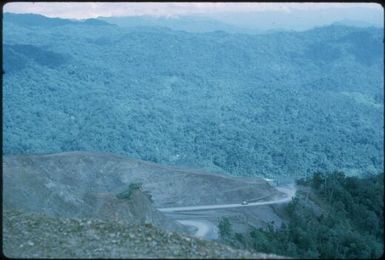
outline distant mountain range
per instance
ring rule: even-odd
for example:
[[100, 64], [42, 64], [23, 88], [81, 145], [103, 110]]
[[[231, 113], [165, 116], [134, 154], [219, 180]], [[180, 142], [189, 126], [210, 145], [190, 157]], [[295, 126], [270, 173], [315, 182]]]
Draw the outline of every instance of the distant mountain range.
[[253, 31], [253, 30], [243, 28], [221, 22], [214, 19], [203, 17], [195, 16], [169, 17], [139, 16], [128, 16], [126, 17], [98, 17], [98, 19], [114, 24], [124, 27], [149, 26], [166, 27], [175, 30], [190, 32], [195, 32], [199, 33], [206, 32], [218, 31], [235, 32], [257, 32], [257, 30]]
[[[112, 17], [97, 17], [101, 20], [124, 27], [147, 26], [151, 26], [166, 27], [175, 30], [190, 32], [196, 32], [200, 33], [204, 32], [223, 31], [230, 33], [246, 33], [253, 34], [268, 33], [282, 31], [303, 31], [320, 25], [316, 23], [312, 26], [301, 26], [293, 22], [281, 20], [278, 22], [271, 18], [274, 17], [282, 17], [276, 13], [263, 13], [258, 15], [254, 14], [254, 19], [250, 19], [249, 23], [237, 23], [231, 19], [227, 21], [228, 17], [221, 19], [221, 17], [215, 18], [211, 18], [203, 16], [190, 16], [168, 17], [140, 16]], [[342, 19], [335, 22], [325, 23], [324, 25], [332, 24], [359, 27], [367, 27], [378, 26], [374, 23], [371, 23], [359, 20]]]
[[338, 21], [332, 24], [339, 25], [341, 25], [357, 27], [363, 27], [361, 28], [370, 27], [379, 27], [375, 25], [376, 24], [365, 22], [366, 21], [354, 20], [349, 19], [345, 19]]
[[[10, 19], [16, 24], [24, 26], [60, 26], [72, 24], [105, 25], [117, 25], [121, 27], [147, 27], [168, 28], [172, 30], [199, 33], [222, 31], [229, 33], [244, 33], [253, 34], [270, 33], [284, 31], [300, 31], [321, 25], [313, 22], [313, 26], [300, 26], [296, 20], [292, 21], [293, 17], [289, 15], [290, 19], [284, 14], [284, 18], [276, 12], [262, 12], [260, 13], [252, 13], [243, 15], [237, 14], [218, 15], [214, 18], [200, 15], [190, 16], [163, 17], [149, 16], [133, 16], [111, 17], [102, 17], [80, 20], [56, 18], [50, 18], [36, 14], [25, 14], [3, 13], [4, 19]], [[326, 25], [330, 24], [351, 26], [356, 27], [381, 27], [381, 24], [366, 21], [350, 19], [343, 19], [323, 24]]]
[[51, 27], [69, 25], [85, 24], [90, 25], [112, 25], [100, 19], [96, 19], [90, 18], [92, 19], [78, 20], [69, 19], [55, 18], [50, 18], [42, 15], [36, 14], [23, 14], [7, 13], [3, 13], [3, 21], [12, 21], [12, 23], [20, 26], [35, 27], [41, 26], [42, 27]]
[[352, 20], [357, 21], [360, 25], [365, 24], [369, 26], [380, 27], [384, 27], [384, 13], [375, 8], [374, 9], [355, 7], [346, 7], [342, 9], [336, 8], [324, 8], [310, 9], [306, 8], [302, 9], [293, 9], [277, 11], [270, 10], [254, 12], [232, 12], [214, 13], [210, 15], [210, 17], [219, 21], [239, 27], [249, 29], [254, 29], [256, 28], [263, 31], [275, 29], [291, 30], [298, 31], [303, 31], [311, 29], [315, 27], [319, 27], [326, 26], [341, 21], [346, 25], [354, 25], [352, 24], [345, 24], [344, 21]]

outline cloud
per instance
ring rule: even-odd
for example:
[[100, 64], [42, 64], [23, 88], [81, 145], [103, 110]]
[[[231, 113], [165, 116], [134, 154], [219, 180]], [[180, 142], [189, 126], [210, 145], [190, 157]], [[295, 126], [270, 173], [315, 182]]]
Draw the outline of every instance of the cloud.
[[374, 9], [382, 9], [381, 5], [373, 3], [227, 3], [180, 3], [169, 3], [165, 2], [159, 3], [146, 2], [117, 3], [95, 2], [97, 3], [87, 2], [17, 2], [13, 3], [7, 3], [4, 7], [4, 12], [23, 13], [32, 13], [41, 14], [50, 17], [72, 18], [75, 19], [94, 18], [100, 16], [134, 16], [143, 15], [166, 16], [173, 16], [193, 14], [206, 14], [222, 12], [229, 12], [272, 11], [278, 11], [289, 12], [292, 10], [312, 10], [330, 8], [345, 8], [358, 7]]

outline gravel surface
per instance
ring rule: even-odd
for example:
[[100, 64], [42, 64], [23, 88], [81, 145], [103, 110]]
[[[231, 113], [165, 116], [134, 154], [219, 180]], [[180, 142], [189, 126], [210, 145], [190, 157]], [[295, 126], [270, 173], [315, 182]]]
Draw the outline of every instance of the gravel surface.
[[33, 257], [40, 258], [211, 258], [256, 258], [260, 259], [273, 258], [282, 258], [274, 255], [256, 254], [246, 251], [233, 249], [229, 247], [215, 242], [202, 240], [162, 230], [150, 224], [140, 225], [125, 225], [121, 223], [90, 219], [74, 219], [49, 217], [43, 214], [29, 213], [14, 210], [4, 209], [3, 214], [3, 251], [6, 256], [12, 258], [29, 258]]

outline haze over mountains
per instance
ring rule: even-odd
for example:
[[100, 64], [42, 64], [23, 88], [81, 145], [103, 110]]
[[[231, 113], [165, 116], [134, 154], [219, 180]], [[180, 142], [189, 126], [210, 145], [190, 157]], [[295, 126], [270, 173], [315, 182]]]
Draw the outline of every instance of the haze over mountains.
[[262, 31], [279, 29], [284, 30], [302, 31], [324, 26], [330, 25], [337, 22], [342, 22], [346, 25], [353, 25], [348, 22], [350, 21], [355, 21], [355, 25], [366, 26], [383, 27], [384, 20], [383, 13], [376, 8], [370, 9], [363, 6], [359, 7], [350, 6], [350, 7], [345, 6], [345, 8], [341, 9], [329, 7], [315, 9], [307, 8], [299, 9], [293, 8], [289, 8], [282, 10], [272, 10], [241, 12], [230, 12], [214, 13], [210, 15], [211, 18], [240, 27], [245, 28], [253, 29], [257, 28]]
[[[115, 17], [97, 17], [101, 20], [124, 27], [129, 27], [148, 26], [169, 28], [173, 30], [199, 33], [221, 31], [229, 33], [236, 33], [259, 34], [290, 30], [291, 31], [304, 31], [304, 30], [316, 27], [317, 23], [310, 25], [301, 25], [288, 21], [283, 20], [279, 22], [274, 21], [266, 22], [270, 19], [265, 19], [270, 16], [276, 17], [277, 15], [273, 13], [267, 15], [265, 14], [254, 17], [254, 24], [250, 21], [247, 23], [226, 23], [227, 19], [221, 20], [216, 19], [203, 16], [191, 16], [169, 17], [139, 16]], [[381, 25], [358, 20], [346, 19], [342, 19], [334, 22], [326, 23], [326, 25], [336, 25], [360, 27], [381, 27]]]
[[231, 33], [248, 33], [255, 34], [278, 31], [303, 31], [315, 28], [334, 24], [361, 27], [374, 27], [383, 28], [383, 19], [377, 10], [370, 12], [363, 12], [357, 8], [350, 8], [344, 9], [343, 14], [338, 10], [331, 8], [322, 10], [307, 10], [275, 11], [243, 12], [221, 12], [210, 14], [183, 15], [177, 16], [153, 16], [149, 15], [133, 16], [125, 16], [99, 17], [97, 18], [123, 27], [144, 26], [156, 26], [167, 27], [174, 30], [180, 30], [190, 32], [204, 32], [223, 31]]
[[3, 30], [4, 34], [4, 154], [46, 153], [77, 150], [111, 152], [150, 161], [229, 173], [235, 175], [295, 175], [302, 176], [317, 170], [343, 170], [350, 174], [377, 173], [383, 169], [383, 30], [375, 27], [358, 27], [336, 24], [300, 32], [280, 32], [265, 34], [228, 33], [224, 29], [201, 33], [186, 32], [192, 30], [171, 28], [138, 22], [138, 27], [122, 27], [97, 19], [82, 21], [48, 18], [36, 15], [4, 14]]

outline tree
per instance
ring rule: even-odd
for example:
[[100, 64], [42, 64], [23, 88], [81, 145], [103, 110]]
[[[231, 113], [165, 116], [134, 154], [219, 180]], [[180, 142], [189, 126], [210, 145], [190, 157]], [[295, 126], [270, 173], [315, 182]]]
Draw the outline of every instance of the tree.
[[229, 237], [231, 234], [232, 233], [231, 228], [231, 224], [228, 218], [223, 217], [219, 222], [218, 226], [220, 235], [223, 238]]
[[142, 183], [140, 182], [136, 183], [130, 183], [129, 187], [124, 191], [116, 195], [117, 198], [122, 199], [131, 199], [132, 194], [137, 190], [142, 190]]
[[322, 173], [321, 172], [317, 172], [313, 174], [311, 185], [314, 189], [318, 190], [319, 189], [321, 185], [324, 180], [324, 177]]

